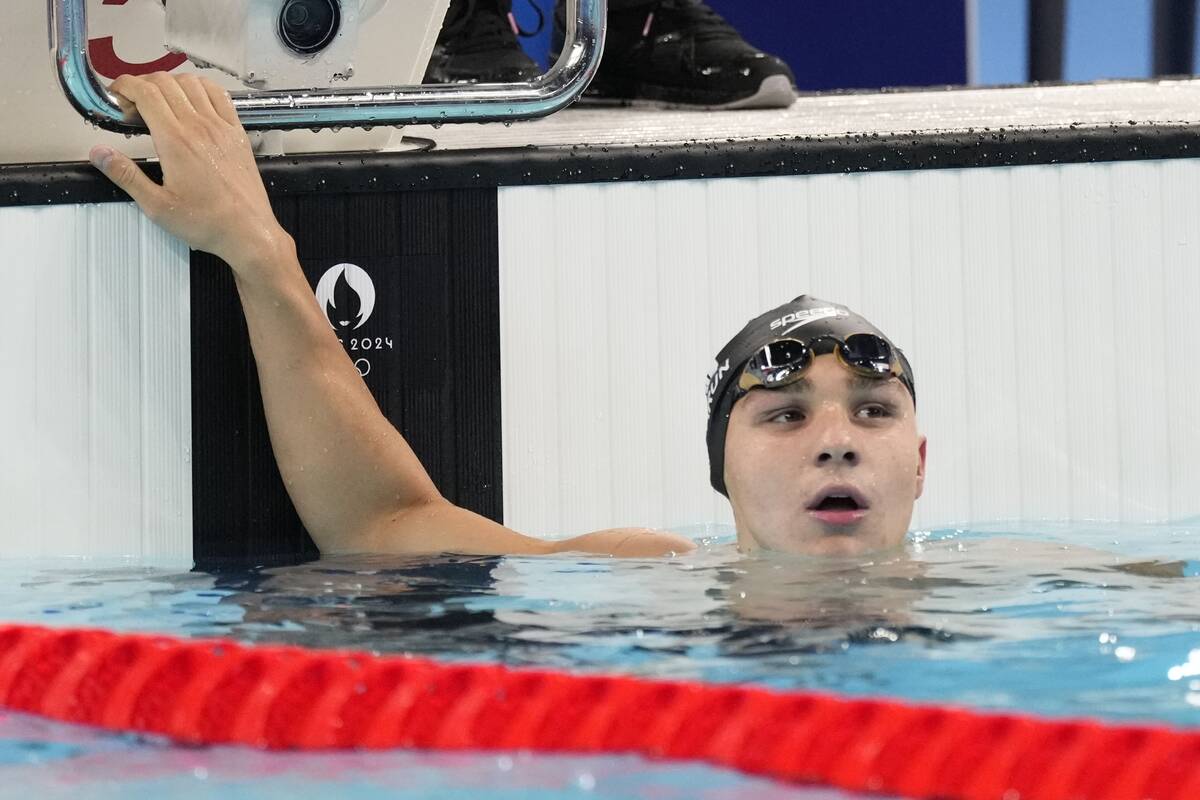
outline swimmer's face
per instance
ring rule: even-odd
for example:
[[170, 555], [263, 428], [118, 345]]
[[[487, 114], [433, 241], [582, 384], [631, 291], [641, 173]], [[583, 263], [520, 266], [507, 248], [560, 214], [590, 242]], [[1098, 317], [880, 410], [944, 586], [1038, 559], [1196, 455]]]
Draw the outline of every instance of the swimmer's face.
[[914, 402], [898, 379], [861, 378], [842, 366], [832, 354], [817, 357], [801, 381], [780, 389], [753, 389], [734, 404], [727, 431], [724, 475], [737, 526], [739, 547], [748, 551], [766, 549], [814, 555], [852, 555], [899, 546], [906, 535], [915, 501], [923, 491], [926, 441], [917, 431]]

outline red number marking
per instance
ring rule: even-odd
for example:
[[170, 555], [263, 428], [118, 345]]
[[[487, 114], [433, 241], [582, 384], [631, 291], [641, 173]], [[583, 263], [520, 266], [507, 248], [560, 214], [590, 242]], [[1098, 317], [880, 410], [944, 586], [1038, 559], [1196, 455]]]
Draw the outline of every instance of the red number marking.
[[[159, 71], [171, 71], [187, 61], [187, 56], [177, 53], [168, 53], [150, 62], [133, 63], [125, 61], [116, 53], [113, 36], [91, 38], [88, 43], [91, 62], [96, 72], [107, 79], [114, 79], [123, 74], [141, 75]], [[102, 0], [102, 5], [124, 6], [129, 0]]]

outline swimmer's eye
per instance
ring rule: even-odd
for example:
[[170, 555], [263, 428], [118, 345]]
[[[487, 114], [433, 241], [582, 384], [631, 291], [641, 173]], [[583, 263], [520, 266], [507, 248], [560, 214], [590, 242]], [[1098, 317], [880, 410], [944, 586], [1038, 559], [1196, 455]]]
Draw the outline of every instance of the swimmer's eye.
[[891, 417], [895, 415], [894, 409], [886, 404], [880, 403], [871, 403], [860, 407], [857, 412], [858, 417], [868, 419], [883, 419]]
[[785, 408], [769, 414], [766, 418], [767, 422], [783, 423], [783, 424], [804, 422], [805, 414], [803, 410], [796, 408]]

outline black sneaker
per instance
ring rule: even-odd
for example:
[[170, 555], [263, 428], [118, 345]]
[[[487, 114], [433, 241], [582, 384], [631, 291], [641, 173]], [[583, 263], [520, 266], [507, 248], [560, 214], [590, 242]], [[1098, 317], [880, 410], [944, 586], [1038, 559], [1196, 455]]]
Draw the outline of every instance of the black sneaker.
[[512, 15], [512, 0], [451, 0], [443, 26], [437, 40], [423, 82], [427, 84], [448, 83], [503, 83], [528, 81], [542, 74], [542, 70], [522, 49], [517, 39], [518, 33], [528, 35], [518, 29]]
[[[728, 109], [787, 108], [796, 98], [794, 74], [783, 60], [755, 49], [725, 20], [701, 0], [655, 0], [629, 10], [609, 11], [605, 52], [596, 77], [586, 91], [585, 98], [626, 102], [648, 102], [654, 105]], [[552, 60], [558, 56], [565, 34], [565, 8], [558, 0]]]

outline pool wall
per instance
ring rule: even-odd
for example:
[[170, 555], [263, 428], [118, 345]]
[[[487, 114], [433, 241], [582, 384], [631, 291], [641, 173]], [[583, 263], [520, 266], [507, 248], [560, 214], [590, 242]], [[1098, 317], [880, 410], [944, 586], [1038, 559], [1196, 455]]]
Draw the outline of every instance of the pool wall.
[[[913, 523], [921, 527], [1012, 519], [1158, 521], [1200, 514], [1200, 429], [1194, 414], [1200, 375], [1186, 366], [1200, 337], [1200, 234], [1200, 163], [1188, 159], [1134, 162], [510, 188], [499, 191], [504, 395], [504, 504], [507, 523], [536, 534], [575, 533], [613, 525], [669, 526], [732, 518], [727, 502], [708, 487], [703, 376], [713, 368], [713, 356], [746, 320], [803, 292], [845, 303], [879, 324], [914, 360], [920, 425], [929, 438], [928, 482]], [[596, 215], [578, 228], [582, 208]]]
[[[1188, 366], [1200, 323], [1190, 306], [1200, 294], [1196, 135], [1187, 125], [1143, 124], [952, 134], [937, 132], [803, 139], [770, 137], [657, 145], [451, 149], [426, 153], [339, 154], [263, 160], [261, 166], [278, 213], [295, 236], [311, 283], [353, 265], [369, 273], [376, 291], [372, 308], [346, 285], [336, 291], [355, 309], [342, 338], [389, 418], [409, 437], [442, 491], [454, 501], [531, 533], [550, 536], [622, 524], [669, 526], [729, 520], [728, 507], [707, 486], [702, 385], [716, 348], [750, 315], [806, 291], [850, 304], [877, 321], [914, 357], [923, 425], [930, 438], [929, 482], [914, 524], [919, 527], [1007, 519], [1164, 520], [1200, 514], [1200, 430], [1190, 410], [1199, 380]], [[188, 253], [148, 223], [85, 163], [0, 165], [0, 278], [7, 309], [0, 317], [0, 440], [0, 556], [84, 554], [220, 559], [301, 557], [315, 553], [275, 472], [241, 316], [228, 274], [207, 255]], [[1080, 102], [1111, 96], [1111, 86], [1062, 89]]]
[[187, 248], [145, 219], [132, 204], [108, 204], [11, 207], [0, 209], [0, 280], [5, 310], [0, 315], [0, 467], [0, 556], [122, 554], [187, 558], [191, 556], [192, 510], [189, 256]]

